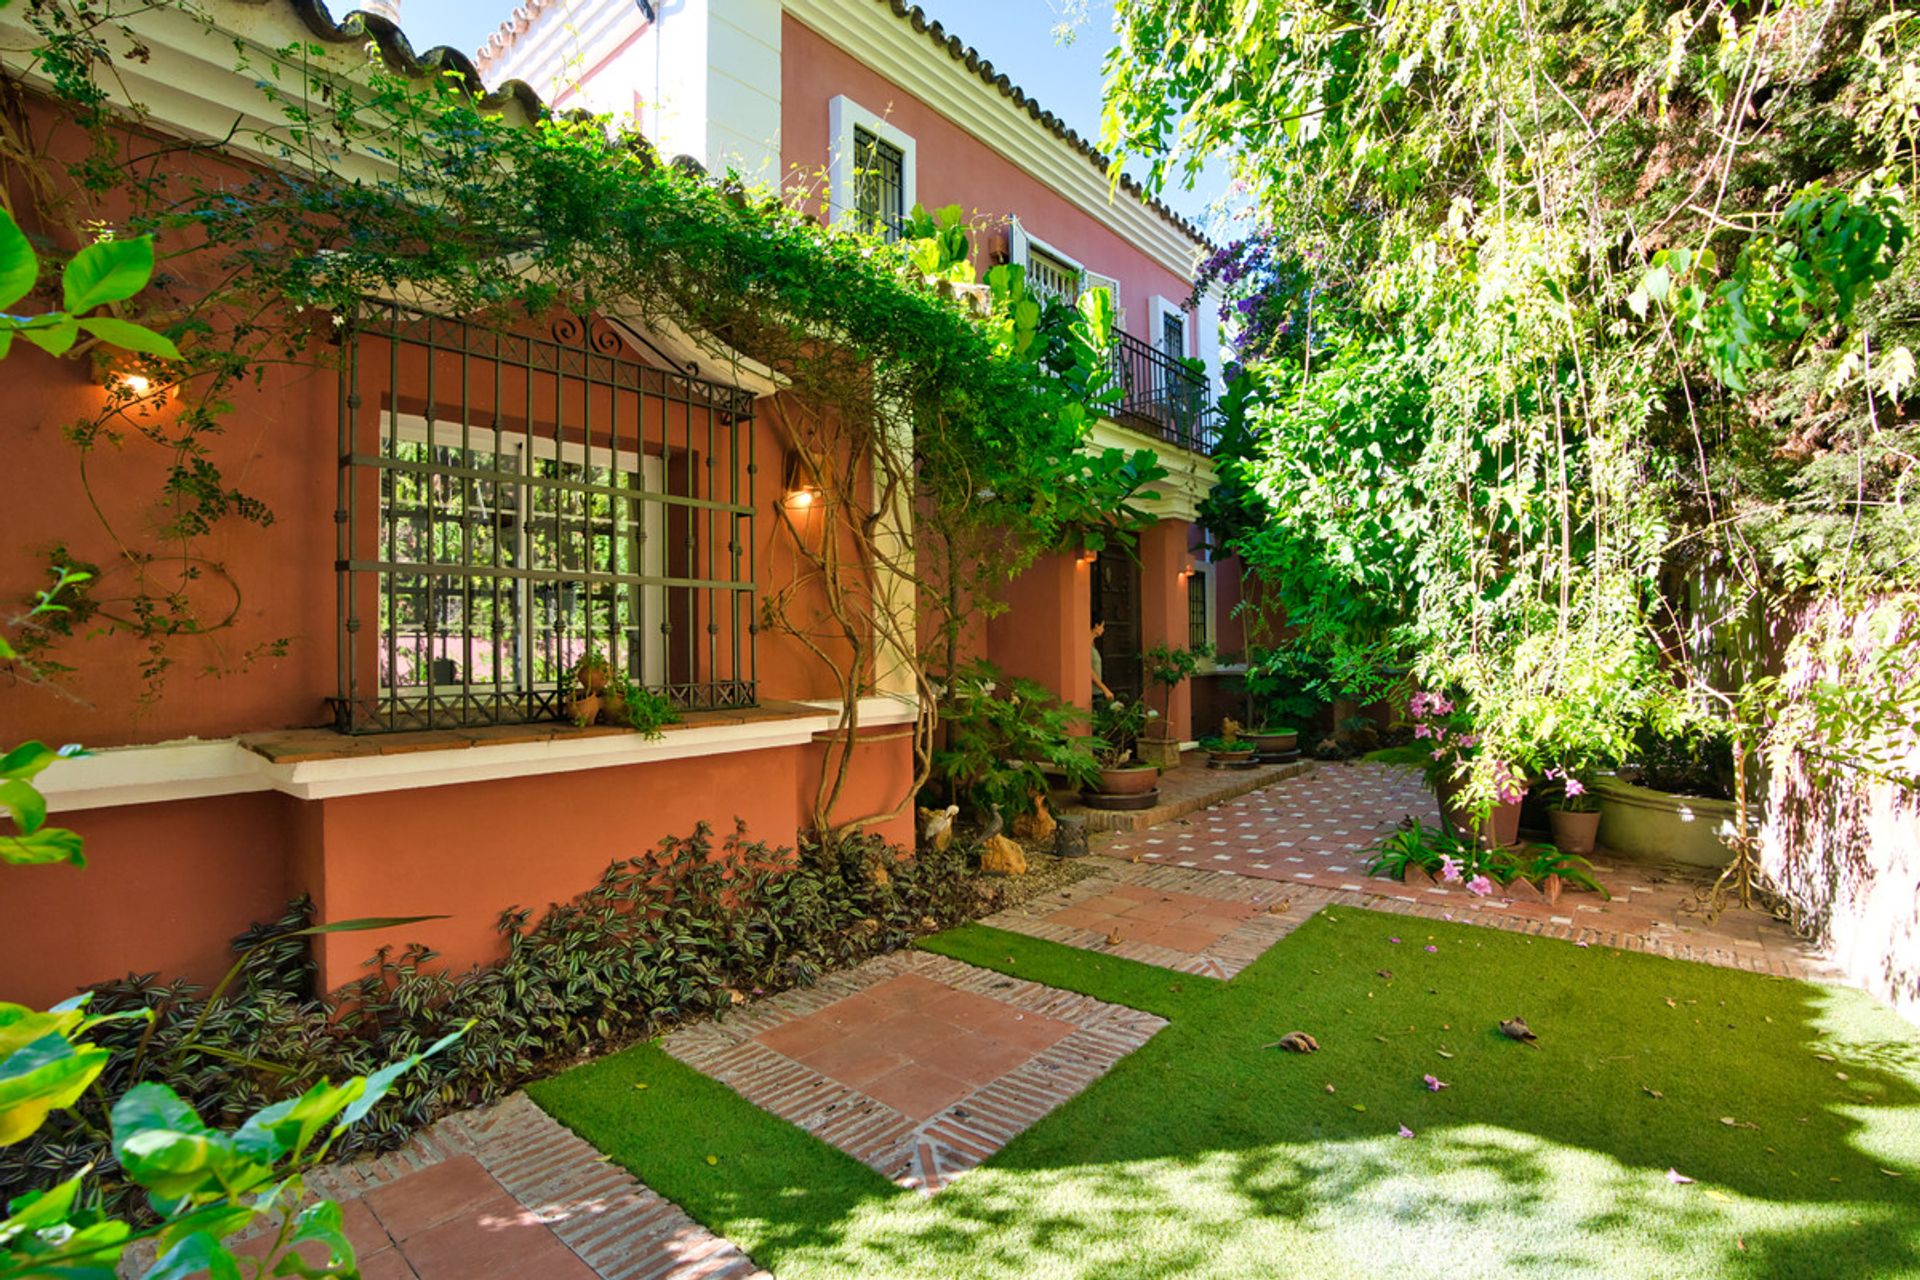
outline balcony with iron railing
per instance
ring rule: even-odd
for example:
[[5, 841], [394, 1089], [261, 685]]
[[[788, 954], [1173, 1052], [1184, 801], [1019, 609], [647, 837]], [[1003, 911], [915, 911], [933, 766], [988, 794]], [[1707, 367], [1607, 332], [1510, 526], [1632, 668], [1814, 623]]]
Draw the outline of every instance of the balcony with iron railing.
[[1148, 343], [1118, 329], [1112, 334], [1111, 361], [1120, 396], [1109, 415], [1118, 423], [1194, 453], [1210, 455], [1218, 439], [1217, 409], [1206, 377]]

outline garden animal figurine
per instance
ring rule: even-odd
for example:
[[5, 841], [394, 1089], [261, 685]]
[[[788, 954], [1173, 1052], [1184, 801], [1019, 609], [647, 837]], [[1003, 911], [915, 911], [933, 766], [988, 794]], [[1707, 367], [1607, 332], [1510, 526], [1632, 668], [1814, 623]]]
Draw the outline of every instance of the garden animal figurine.
[[998, 805], [991, 805], [989, 809], [988, 816], [983, 825], [980, 839], [984, 842], [991, 840], [1001, 834], [1004, 829], [1005, 822]]
[[1529, 1027], [1523, 1018], [1517, 1016], [1499, 1023], [1501, 1033], [1512, 1039], [1537, 1048], [1537, 1035]]
[[1317, 1052], [1319, 1048], [1317, 1041], [1313, 1036], [1302, 1031], [1291, 1031], [1276, 1041], [1264, 1047], [1269, 1048], [1278, 1047], [1290, 1052], [1299, 1053], [1310, 1053]]
[[953, 837], [953, 822], [959, 811], [958, 804], [951, 804], [942, 810], [921, 809], [920, 814], [923, 822], [922, 831], [923, 837], [935, 851], [944, 852], [951, 844]]

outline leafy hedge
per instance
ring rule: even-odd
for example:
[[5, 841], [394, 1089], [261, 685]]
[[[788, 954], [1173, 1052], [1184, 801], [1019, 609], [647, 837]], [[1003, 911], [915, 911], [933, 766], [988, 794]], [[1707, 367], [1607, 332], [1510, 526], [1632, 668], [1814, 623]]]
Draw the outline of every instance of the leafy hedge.
[[843, 842], [832, 858], [747, 841], [739, 829], [719, 843], [704, 823], [690, 837], [665, 839], [654, 853], [614, 863], [591, 890], [535, 922], [527, 909], [508, 910], [499, 918], [508, 953], [501, 963], [452, 974], [431, 968], [432, 951], [417, 945], [378, 952], [366, 977], [324, 998], [315, 998], [308, 939], [295, 933], [311, 926], [312, 903], [296, 900], [280, 919], [237, 936], [238, 977], [223, 993], [143, 974], [96, 988], [93, 1011], [156, 1010], [151, 1032], [138, 1020], [105, 1024], [92, 1037], [114, 1052], [98, 1087], [75, 1111], [58, 1115], [28, 1141], [0, 1151], [0, 1202], [74, 1174], [96, 1161], [108, 1201], [130, 1206], [138, 1193], [120, 1180], [99, 1107], [143, 1078], [168, 1082], [211, 1125], [228, 1126], [316, 1080], [364, 1074], [416, 1053], [470, 1020], [474, 1025], [457, 1044], [409, 1075], [335, 1150], [340, 1155], [399, 1145], [415, 1128], [450, 1110], [486, 1104], [569, 1061], [767, 992], [813, 983], [820, 975], [976, 915], [984, 899], [959, 847], [905, 858], [873, 838]]

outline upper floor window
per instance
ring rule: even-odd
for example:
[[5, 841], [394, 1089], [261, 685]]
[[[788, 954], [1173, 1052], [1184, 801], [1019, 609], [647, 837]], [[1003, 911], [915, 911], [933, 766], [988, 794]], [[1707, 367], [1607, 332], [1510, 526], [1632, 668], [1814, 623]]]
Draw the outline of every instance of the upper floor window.
[[1162, 312], [1162, 330], [1160, 336], [1161, 351], [1169, 358], [1175, 360], [1184, 359], [1187, 354], [1186, 331], [1186, 320], [1184, 314], [1174, 311]]
[[1029, 289], [1036, 294], [1055, 299], [1068, 306], [1077, 304], [1082, 287], [1083, 277], [1080, 268], [1036, 245], [1028, 244], [1027, 281]]
[[905, 159], [903, 150], [861, 126], [854, 129], [855, 207], [862, 228], [876, 232], [889, 241], [897, 241], [903, 233], [906, 213], [904, 178]]
[[828, 223], [847, 225], [897, 242], [905, 233], [908, 213], [916, 204], [916, 144], [914, 138], [886, 119], [842, 94], [829, 101], [829, 162]]

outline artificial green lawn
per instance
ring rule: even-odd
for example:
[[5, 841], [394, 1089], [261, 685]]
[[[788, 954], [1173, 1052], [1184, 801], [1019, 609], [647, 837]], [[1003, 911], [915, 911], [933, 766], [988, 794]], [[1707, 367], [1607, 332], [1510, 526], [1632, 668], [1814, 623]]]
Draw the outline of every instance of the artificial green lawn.
[[[1303, 1276], [1920, 1277], [1920, 1035], [1880, 1004], [1857, 992], [1446, 923], [1333, 907], [1307, 921], [1233, 981], [1222, 984], [973, 925], [927, 940], [928, 950], [1160, 1014], [1171, 1024], [1088, 1089], [934, 1198], [910, 1193], [645, 1044], [532, 1087], [539, 1105], [786, 1280], [820, 1277], [1230, 1277]], [[1298, 1056], [1263, 1047], [1294, 1028], [1317, 1036], [1322, 1052]], [[1502, 1038], [1495, 1024], [1520, 1013], [1541, 1036], [1538, 1049]], [[1451, 1085], [1429, 1093], [1427, 1072]]]

